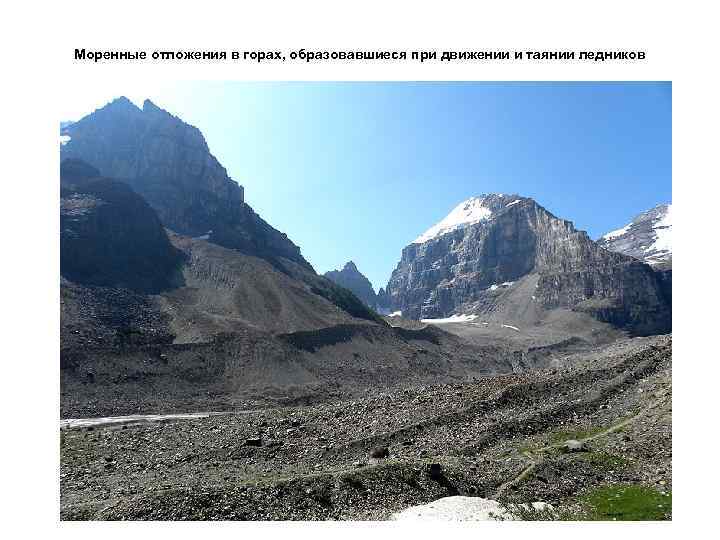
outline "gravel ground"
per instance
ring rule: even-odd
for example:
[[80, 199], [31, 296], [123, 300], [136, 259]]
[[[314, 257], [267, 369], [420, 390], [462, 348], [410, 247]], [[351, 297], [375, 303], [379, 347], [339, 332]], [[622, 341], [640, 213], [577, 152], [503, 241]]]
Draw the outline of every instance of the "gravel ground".
[[[395, 512], [451, 495], [478, 496], [508, 502], [547, 502], [558, 508], [577, 506], [579, 494], [595, 486], [623, 483], [646, 485], [668, 492], [671, 488], [671, 336], [626, 340], [573, 358], [568, 367], [483, 378], [471, 382], [418, 386], [358, 398], [309, 406], [266, 409], [242, 414], [163, 422], [61, 430], [61, 520], [107, 519], [384, 520]], [[581, 439], [585, 451], [565, 453], [561, 447], [567, 439]]]

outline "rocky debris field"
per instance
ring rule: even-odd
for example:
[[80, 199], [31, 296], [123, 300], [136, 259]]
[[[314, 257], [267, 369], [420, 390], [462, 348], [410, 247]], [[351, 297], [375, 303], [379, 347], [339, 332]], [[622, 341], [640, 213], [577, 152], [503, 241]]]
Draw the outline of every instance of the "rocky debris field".
[[[552, 505], [559, 513], [593, 519], [671, 518], [671, 336], [626, 340], [578, 358], [567, 367], [489, 377], [469, 382], [408, 387], [365, 397], [300, 407], [281, 407], [206, 418], [61, 430], [61, 519], [66, 520], [131, 519], [192, 520], [385, 520], [394, 513], [448, 496], [484, 497], [507, 505], [540, 501]], [[631, 494], [633, 507], [652, 505], [653, 514], [628, 513], [621, 505]]]

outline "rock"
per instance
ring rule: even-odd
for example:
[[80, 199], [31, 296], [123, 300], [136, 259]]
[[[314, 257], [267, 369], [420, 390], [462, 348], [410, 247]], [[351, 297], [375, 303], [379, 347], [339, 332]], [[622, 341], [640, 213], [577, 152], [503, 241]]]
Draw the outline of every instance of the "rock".
[[362, 467], [366, 465], [366, 463], [362, 461], [355, 461], [354, 463], [353, 461], [353, 466], [357, 468], [358, 468]]
[[657, 268], [670, 268], [672, 264], [672, 245], [671, 241], [672, 225], [672, 204], [661, 204], [633, 218], [631, 222], [622, 228], [611, 232], [598, 239], [598, 244], [608, 250], [632, 256], [645, 262]]
[[245, 440], [245, 446], [259, 447], [262, 446], [262, 439], [260, 438], [250, 438]]
[[377, 298], [371, 283], [357, 268], [354, 262], [350, 261], [340, 271], [336, 270], [326, 272], [324, 276], [339, 285], [349, 290], [370, 308], [377, 309]]
[[385, 458], [389, 456], [389, 448], [386, 446], [377, 446], [370, 451], [370, 457], [377, 459]]
[[[470, 199], [460, 205], [444, 220], [402, 250], [401, 258], [389, 281], [386, 291], [392, 311], [401, 310], [406, 319], [441, 319], [457, 314], [493, 315], [502, 312], [503, 302], [522, 302], [522, 309], [554, 310], [558, 308], [587, 313], [602, 321], [626, 328], [637, 334], [668, 333], [671, 329], [671, 305], [664, 279], [649, 266], [629, 256], [605, 250], [590, 239], [586, 232], [577, 230], [571, 222], [556, 217], [532, 199], [515, 195], [492, 194]], [[524, 277], [531, 288], [523, 292], [522, 298], [513, 298], [512, 291], [524, 284]], [[508, 305], [515, 313], [521, 306]]]
[[226, 170], [211, 153], [201, 131], [146, 100], [141, 109], [123, 96], [64, 128], [63, 134], [71, 137], [61, 148], [61, 158], [80, 159], [99, 170], [102, 176], [123, 179], [156, 210], [164, 226], [182, 235], [207, 238], [214, 243], [264, 258], [284, 257], [306, 268], [312, 269], [294, 243], [259, 217], [244, 201], [244, 188], [229, 177]]
[[428, 475], [433, 479], [437, 480], [443, 477], [442, 466], [438, 463], [432, 463], [427, 466]]
[[588, 451], [587, 445], [583, 442], [576, 440], [566, 440], [563, 446], [563, 451], [571, 453], [576, 452], [583, 452]]
[[74, 170], [80, 161], [69, 159], [62, 162], [61, 169], [60, 230], [60, 268], [62, 276], [77, 284], [93, 286], [120, 287], [142, 293], [157, 293], [172, 286], [174, 275], [183, 260], [181, 252], [172, 245], [154, 209], [125, 183], [113, 179], [100, 177], [99, 173], [90, 178], [80, 180], [73, 176], [68, 178], [67, 169]]

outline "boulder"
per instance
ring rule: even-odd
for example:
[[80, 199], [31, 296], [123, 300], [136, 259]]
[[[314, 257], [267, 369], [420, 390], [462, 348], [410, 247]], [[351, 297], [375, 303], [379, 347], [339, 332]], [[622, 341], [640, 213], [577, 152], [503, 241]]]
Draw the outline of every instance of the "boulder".
[[563, 451], [568, 453], [583, 452], [588, 451], [587, 445], [584, 442], [572, 439], [565, 441], [563, 447]]

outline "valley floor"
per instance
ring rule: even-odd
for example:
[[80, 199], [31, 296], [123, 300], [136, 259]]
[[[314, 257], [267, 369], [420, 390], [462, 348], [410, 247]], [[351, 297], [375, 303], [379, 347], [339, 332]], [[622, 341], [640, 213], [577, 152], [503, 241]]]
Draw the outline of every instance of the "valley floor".
[[[671, 515], [671, 384], [672, 342], [670, 335], [619, 341], [595, 353], [579, 353], [566, 367], [482, 378], [472, 382], [418, 386], [353, 399], [302, 407], [287, 407], [155, 422], [130, 422], [101, 425], [65, 425], [61, 431], [61, 520], [145, 519], [308, 520], [383, 520], [409, 507], [453, 495], [480, 496], [507, 504], [543, 501], [554, 505], [556, 518], [591, 519], [669, 519]], [[576, 451], [565, 451], [566, 440], [577, 440]]]

